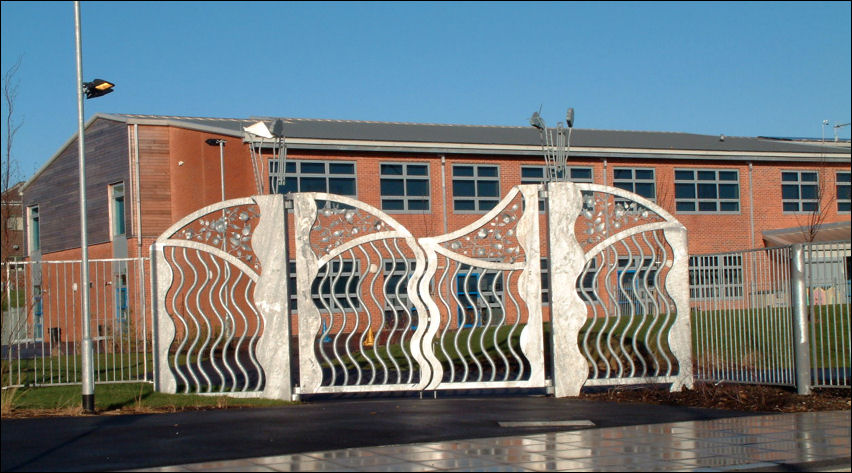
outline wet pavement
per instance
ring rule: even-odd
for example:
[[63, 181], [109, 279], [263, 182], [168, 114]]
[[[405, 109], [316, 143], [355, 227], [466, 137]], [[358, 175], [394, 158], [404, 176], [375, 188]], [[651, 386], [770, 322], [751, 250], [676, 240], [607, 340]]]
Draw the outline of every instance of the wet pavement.
[[735, 411], [527, 396], [429, 399], [412, 398], [325, 400], [287, 407], [144, 415], [2, 420], [2, 471], [103, 471], [108, 470], [201, 471], [422, 471], [449, 470], [502, 471], [716, 471], [734, 469], [770, 471], [849, 471], [850, 411], [813, 413], [757, 415]]

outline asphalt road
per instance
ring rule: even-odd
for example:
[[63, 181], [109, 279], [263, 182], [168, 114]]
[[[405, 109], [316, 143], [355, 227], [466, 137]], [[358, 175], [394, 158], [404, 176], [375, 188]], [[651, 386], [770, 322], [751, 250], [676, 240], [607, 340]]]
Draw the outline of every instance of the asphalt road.
[[598, 427], [608, 427], [712, 419], [748, 415], [742, 412], [697, 408], [607, 402], [534, 396], [498, 397], [454, 397], [434, 399], [401, 398], [326, 400], [276, 408], [244, 409], [145, 415], [100, 416], [2, 420], [2, 471], [96, 471], [128, 469], [335, 449], [535, 433], [571, 429], [563, 427], [534, 427], [508, 428], [497, 425], [502, 421], [537, 421], [590, 420]]

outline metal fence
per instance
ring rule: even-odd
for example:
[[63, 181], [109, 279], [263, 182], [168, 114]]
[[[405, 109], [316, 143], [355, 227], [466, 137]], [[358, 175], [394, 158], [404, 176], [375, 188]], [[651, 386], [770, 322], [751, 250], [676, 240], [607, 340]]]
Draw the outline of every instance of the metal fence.
[[850, 387], [850, 331], [849, 318], [850, 296], [850, 242], [808, 244], [743, 251], [691, 256], [690, 261], [690, 286], [692, 306], [692, 326], [696, 380], [796, 386], [803, 393], [811, 387]]
[[[82, 324], [80, 284], [81, 260], [65, 261], [8, 262], [2, 266], [2, 387], [77, 384], [82, 382]], [[152, 368], [150, 311], [146, 309], [148, 294], [148, 259], [89, 259], [89, 294], [95, 383], [150, 381]]]

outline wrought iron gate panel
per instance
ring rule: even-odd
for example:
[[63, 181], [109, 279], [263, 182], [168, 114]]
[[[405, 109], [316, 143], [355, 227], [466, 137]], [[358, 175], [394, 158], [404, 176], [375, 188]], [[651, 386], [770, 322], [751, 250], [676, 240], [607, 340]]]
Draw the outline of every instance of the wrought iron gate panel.
[[433, 323], [427, 336], [434, 346], [435, 357], [432, 364], [436, 368], [430, 389], [449, 389], [513, 387], [541, 387], [545, 386], [541, 296], [538, 196], [541, 187], [537, 185], [524, 185], [513, 188], [499, 204], [476, 222], [444, 236], [418, 239], [428, 255], [427, 271], [420, 285], [421, 294], [429, 309]]
[[[515, 187], [499, 205], [473, 224], [445, 236], [415, 239], [410, 232], [387, 214], [354, 199], [325, 193], [293, 193], [294, 200], [301, 393], [452, 389], [494, 387], [543, 387], [544, 379], [541, 310], [538, 195], [539, 185]], [[463, 308], [469, 308], [475, 319], [468, 331], [457, 316]], [[472, 277], [476, 291], [467, 290]]]
[[692, 383], [692, 374], [689, 320], [686, 229], [664, 210], [652, 202], [623, 190], [592, 184], [552, 183], [549, 187], [551, 227], [552, 279], [554, 287], [576, 286], [578, 290], [555, 296], [552, 305], [554, 313], [555, 382], [557, 396], [578, 394], [581, 386], [623, 384], [672, 383], [672, 391]]
[[[416, 285], [424, 270], [425, 256], [410, 232], [388, 215], [364, 203], [344, 196], [322, 193], [294, 193], [296, 270], [297, 276], [300, 384], [301, 394], [385, 390], [423, 390], [428, 383], [431, 371], [424, 355], [428, 350], [421, 346], [428, 324], [427, 312], [417, 293]], [[398, 263], [403, 264], [402, 277], [390, 283]]]
[[173, 393], [180, 388], [185, 392], [269, 397], [291, 399], [291, 390], [288, 350], [281, 351], [289, 346], [289, 325], [287, 320], [286, 269], [282, 254], [285, 249], [280, 243], [285, 234], [283, 196], [257, 196], [221, 202], [201, 209], [171, 226], [152, 246], [155, 305], [155, 351], [157, 355], [155, 382], [157, 390]]

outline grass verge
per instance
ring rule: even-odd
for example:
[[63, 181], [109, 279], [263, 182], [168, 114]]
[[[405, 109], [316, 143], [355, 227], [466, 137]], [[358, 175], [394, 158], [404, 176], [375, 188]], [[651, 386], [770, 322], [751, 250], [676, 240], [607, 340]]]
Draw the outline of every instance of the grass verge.
[[[136, 414], [177, 412], [182, 411], [250, 407], [274, 407], [294, 404], [293, 402], [254, 398], [239, 398], [224, 396], [184, 394], [167, 394], [154, 392], [151, 383], [128, 383], [99, 385], [95, 389], [96, 412], [100, 414]], [[67, 415], [71, 416], [82, 415], [81, 400], [81, 385], [64, 386], [25, 388], [15, 388], [4, 390], [2, 400], [2, 418]]]

